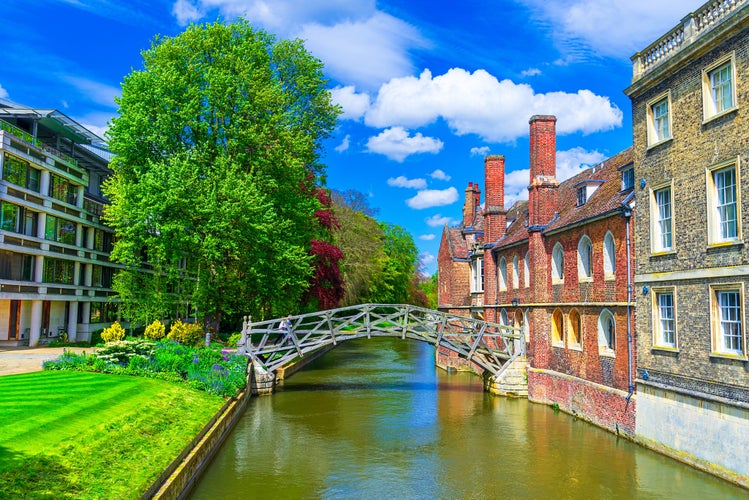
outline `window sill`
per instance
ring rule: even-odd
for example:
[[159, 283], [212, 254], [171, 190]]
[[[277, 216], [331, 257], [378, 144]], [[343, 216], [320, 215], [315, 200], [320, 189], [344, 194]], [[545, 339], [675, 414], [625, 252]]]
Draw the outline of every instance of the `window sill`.
[[607, 347], [599, 347], [599, 356], [606, 357], [614, 358], [617, 356], [616, 355], [615, 351]]
[[606, 281], [615, 281], [616, 279], [616, 275], [614, 274], [605, 274], [604, 279]]
[[565, 347], [564, 342], [562, 341], [554, 341], [556, 342], [552, 342], [552, 347], [557, 348], [564, 349]]
[[707, 248], [708, 249], [724, 248], [734, 246], [743, 246], [744, 242], [743, 239], [734, 239], [736, 240], [731, 240], [711, 242], [708, 243]]
[[666, 250], [651, 250], [651, 257], [656, 257], [670, 255], [674, 255], [677, 253], [675, 249], [670, 249]]
[[651, 143], [649, 140], [646, 150], [647, 151], [649, 151], [667, 143], [671, 142], [673, 139], [673, 137], [668, 137], [668, 138], [656, 141]]
[[587, 277], [583, 276], [585, 277], [578, 277], [578, 282], [581, 283], [591, 283], [593, 282], [593, 278], [591, 277]]
[[569, 346], [569, 349], [575, 351], [582, 352], [582, 346], [579, 344], [573, 344]]
[[562, 285], [564, 284], [564, 280], [559, 278], [552, 278], [552, 285]]
[[673, 353], [678, 353], [681, 351], [676, 347], [674, 347], [662, 345], [653, 345], [651, 349], [651, 351], [661, 351]]
[[738, 111], [739, 107], [737, 106], [732, 107], [718, 113], [705, 117], [704, 118], [702, 124], [705, 125], [717, 119], [727, 115]]
[[749, 361], [749, 359], [746, 354], [722, 353], [724, 352], [711, 352], [709, 356], [712, 358], [726, 359], [738, 361]]

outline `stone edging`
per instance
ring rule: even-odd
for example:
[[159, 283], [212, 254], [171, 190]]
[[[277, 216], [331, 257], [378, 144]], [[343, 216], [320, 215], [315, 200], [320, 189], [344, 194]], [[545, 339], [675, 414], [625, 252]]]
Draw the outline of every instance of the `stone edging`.
[[246, 388], [238, 396], [227, 401], [223, 406], [211, 419], [141, 496], [140, 500], [151, 499], [166, 499], [170, 500], [185, 498], [213, 457], [225, 438], [234, 427], [236, 423], [242, 415], [251, 397], [251, 389], [254, 376], [253, 369], [249, 372]]

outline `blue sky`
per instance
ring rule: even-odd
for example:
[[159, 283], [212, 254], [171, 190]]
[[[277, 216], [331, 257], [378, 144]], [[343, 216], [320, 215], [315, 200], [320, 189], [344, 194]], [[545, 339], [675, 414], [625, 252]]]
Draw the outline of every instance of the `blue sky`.
[[34, 107], [56, 108], [102, 135], [117, 109], [114, 99], [126, 74], [141, 67], [140, 51], [148, 48], [154, 35], [176, 36], [189, 23], [244, 17], [256, 26], [284, 38], [303, 38], [309, 51], [324, 62], [333, 95], [344, 111], [333, 137], [326, 142], [327, 185], [335, 190], [355, 189], [366, 194], [382, 220], [406, 227], [419, 246], [425, 271], [434, 273], [442, 226], [460, 221], [465, 189], [470, 181], [484, 185], [483, 156], [502, 153], [506, 158], [506, 206], [524, 195], [528, 179], [528, 119], [535, 114], [557, 115], [558, 178], [563, 179], [632, 145], [630, 101], [622, 92], [632, 79], [630, 56], [679, 23], [683, 17], [703, 4], [703, 0], [538, 0], [388, 1], [358, 0], [4, 0], [0, 42], [0, 96]]

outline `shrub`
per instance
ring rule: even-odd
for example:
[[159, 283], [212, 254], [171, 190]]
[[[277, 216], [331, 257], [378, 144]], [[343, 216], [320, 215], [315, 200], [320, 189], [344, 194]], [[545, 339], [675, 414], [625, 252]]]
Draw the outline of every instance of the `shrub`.
[[145, 339], [156, 340], [160, 340], [164, 338], [165, 334], [165, 325], [157, 319], [150, 324], [145, 328], [144, 335]]
[[101, 337], [104, 342], [109, 343], [121, 340], [125, 338], [125, 331], [123, 327], [118, 322], [114, 322], [110, 327], [104, 329], [101, 334]]
[[241, 333], [233, 333], [229, 338], [226, 345], [232, 348], [236, 348], [239, 341], [240, 341], [241, 337]]
[[176, 341], [184, 345], [191, 346], [196, 346], [200, 344], [204, 338], [204, 332], [201, 324], [187, 324], [178, 319], [175, 323], [173, 323], [167, 336], [168, 338]]

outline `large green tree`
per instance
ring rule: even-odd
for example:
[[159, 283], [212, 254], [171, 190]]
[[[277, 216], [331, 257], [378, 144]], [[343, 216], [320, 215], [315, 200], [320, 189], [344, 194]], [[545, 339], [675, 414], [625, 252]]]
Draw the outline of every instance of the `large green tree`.
[[[104, 187], [111, 203], [106, 212], [106, 221], [114, 227], [117, 239], [111, 256], [128, 267], [117, 276], [114, 286], [134, 316], [139, 303], [148, 302], [148, 315], [166, 314], [188, 300], [196, 306], [200, 317], [213, 324], [228, 314], [278, 315], [296, 309], [313, 275], [310, 241], [320, 232], [314, 213], [321, 207], [314, 194], [324, 169], [320, 162], [321, 142], [334, 128], [339, 110], [332, 102], [320, 62], [306, 51], [301, 41], [279, 40], [241, 20], [228, 24], [192, 25], [177, 37], [157, 37], [143, 55], [143, 69], [134, 71], [123, 80], [118, 116], [112, 122], [108, 135], [110, 149], [115, 155], [110, 165], [114, 173]], [[137, 269], [146, 260], [151, 268], [148, 274]]]

